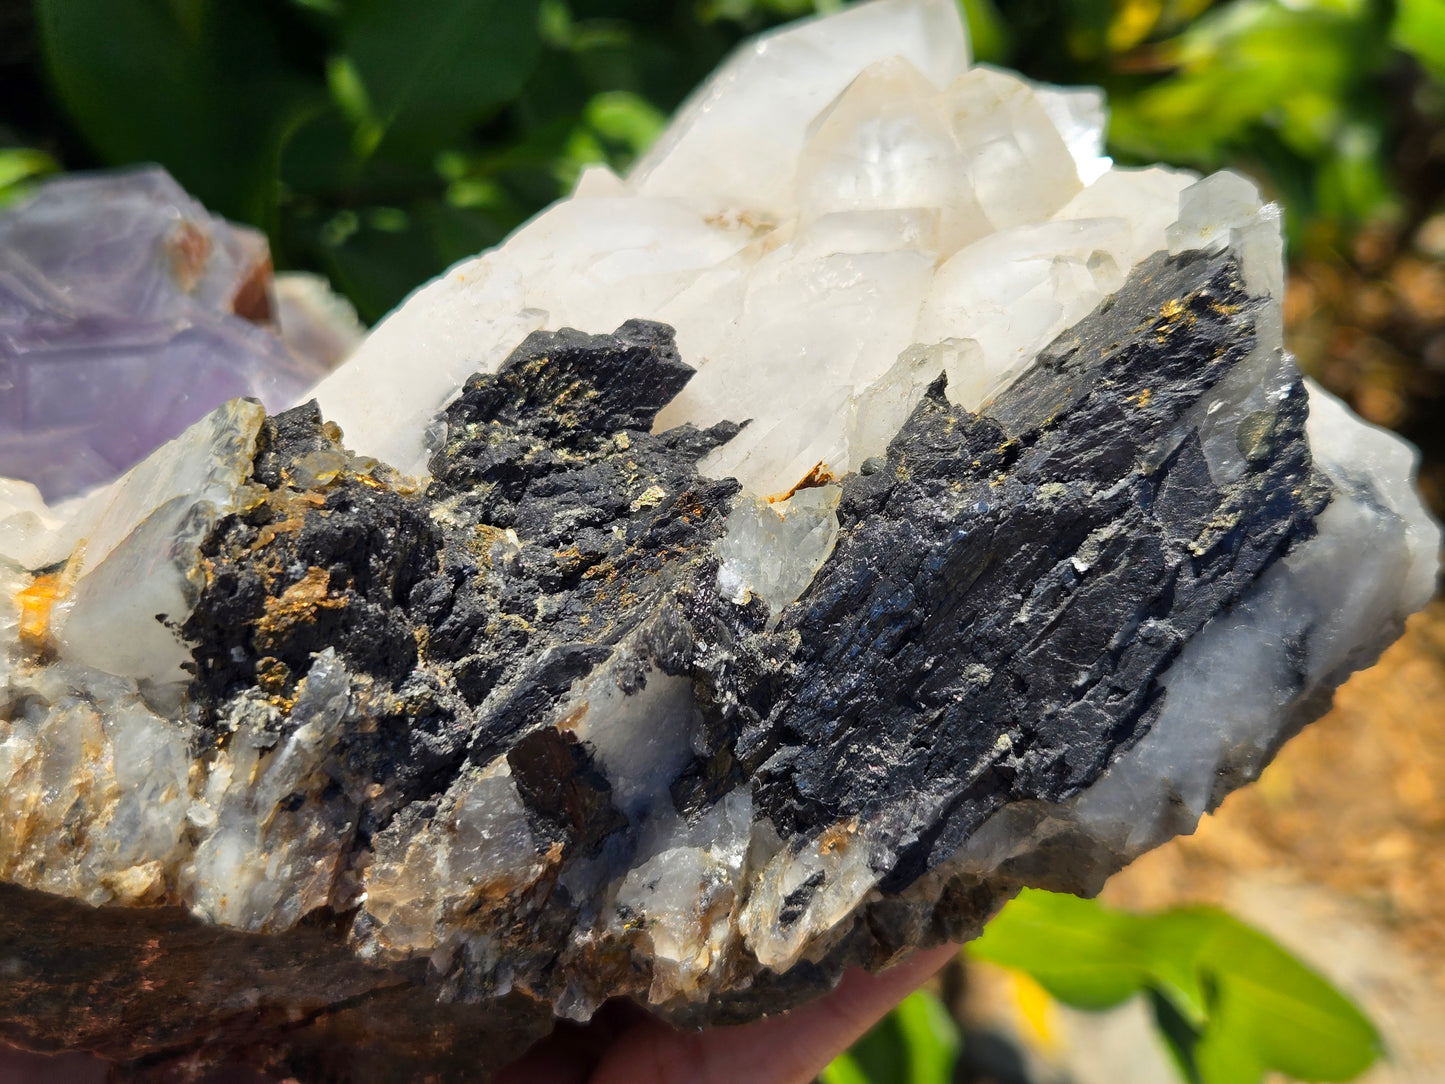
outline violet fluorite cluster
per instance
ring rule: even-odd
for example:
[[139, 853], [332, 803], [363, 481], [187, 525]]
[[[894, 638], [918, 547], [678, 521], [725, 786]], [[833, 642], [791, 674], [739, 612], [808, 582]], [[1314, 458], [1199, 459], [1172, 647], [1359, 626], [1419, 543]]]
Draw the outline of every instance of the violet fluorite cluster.
[[254, 396], [275, 409], [286, 405], [328, 369], [321, 361], [292, 352], [271, 327], [270, 256], [262, 234], [212, 215], [158, 167], [116, 174], [78, 175], [51, 182], [29, 201], [0, 214], [0, 475], [33, 481], [50, 501], [66, 497], [113, 478], [223, 402], [237, 396]]

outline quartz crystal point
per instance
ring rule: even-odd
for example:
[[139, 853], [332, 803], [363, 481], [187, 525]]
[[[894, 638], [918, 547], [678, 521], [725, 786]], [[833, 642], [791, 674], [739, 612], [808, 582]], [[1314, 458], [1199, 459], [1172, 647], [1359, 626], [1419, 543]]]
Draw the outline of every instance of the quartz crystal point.
[[35, 1046], [93, 1048], [139, 1075], [193, 1072], [222, 1057], [309, 1079], [475, 1079], [565, 1017], [585, 1021], [607, 997], [630, 997], [680, 1025], [746, 1020], [826, 991], [847, 966], [883, 967], [919, 946], [968, 937], [1022, 884], [1090, 892], [1123, 863], [1194, 824], [1322, 710], [1345, 675], [1372, 661], [1434, 589], [1439, 534], [1411, 487], [1413, 452], [1304, 381], [1282, 347], [1279, 214], [1242, 177], [1114, 168], [1100, 153], [1101, 98], [970, 65], [953, 0], [881, 0], [759, 40], [726, 63], [625, 181], [600, 170], [505, 243], [419, 290], [302, 404], [276, 414], [240, 399], [206, 417], [110, 487], [56, 509], [19, 485], [0, 486], [0, 1036]]
[[0, 212], [0, 475], [29, 480], [53, 501], [114, 478], [219, 405], [236, 396], [253, 396], [274, 409], [285, 405], [321, 377], [360, 335], [355, 317], [304, 276], [285, 276], [273, 285], [268, 244], [260, 233], [211, 215], [160, 168], [154, 167], [118, 173], [69, 175], [50, 182], [26, 203]]

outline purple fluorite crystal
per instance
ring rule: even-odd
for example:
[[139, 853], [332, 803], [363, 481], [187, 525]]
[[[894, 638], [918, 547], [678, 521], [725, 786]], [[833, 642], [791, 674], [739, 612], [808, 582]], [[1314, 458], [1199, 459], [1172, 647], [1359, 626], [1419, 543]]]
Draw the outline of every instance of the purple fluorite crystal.
[[254, 396], [274, 410], [288, 405], [326, 370], [326, 364], [289, 349], [271, 326], [269, 252], [263, 235], [210, 214], [162, 169], [154, 167], [120, 173], [73, 175], [47, 184], [32, 199], [0, 214], [0, 475], [30, 480], [53, 502], [113, 478], [221, 403], [235, 396]]

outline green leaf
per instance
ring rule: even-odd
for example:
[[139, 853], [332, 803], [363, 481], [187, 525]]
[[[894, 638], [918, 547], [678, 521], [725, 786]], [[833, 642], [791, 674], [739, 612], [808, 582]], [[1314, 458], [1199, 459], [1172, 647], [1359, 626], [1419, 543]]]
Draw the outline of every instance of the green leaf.
[[376, 147], [384, 133], [384, 129], [376, 114], [361, 78], [350, 58], [339, 56], [328, 59], [326, 69], [327, 82], [332, 99], [353, 129], [352, 150], [358, 159], [369, 157]]
[[976, 61], [1000, 63], [1006, 59], [1008, 51], [1008, 30], [993, 0], [958, 0], [967, 27], [971, 51]]
[[1259, 1065], [1304, 1081], [1343, 1081], [1352, 1079], [1371, 1065], [1383, 1052], [1382, 1040], [1367, 1018], [1332, 985], [1269, 938], [1221, 913], [1215, 931], [1201, 951], [1199, 965], [1213, 974], [1216, 989], [1214, 1006], [1198, 1050], [1201, 1071], [1207, 1084], [1227, 1084], [1239, 1070], [1248, 1051]]
[[[667, 119], [645, 99], [628, 91], [610, 91], [595, 95], [587, 103], [577, 123], [567, 135], [560, 148], [550, 152], [552, 171], [562, 192], [573, 188], [583, 169], [592, 164], [605, 164], [622, 173], [658, 137]], [[544, 134], [549, 130], [542, 128], [537, 134]]]
[[1151, 988], [1146, 994], [1154, 1017], [1156, 1028], [1182, 1080], [1189, 1084], [1203, 1084], [1198, 1065], [1197, 1050], [1200, 1034], [1197, 1028], [1181, 1015], [1170, 1000]]
[[699, 6], [699, 17], [705, 21], [728, 20], [744, 22], [754, 22], [769, 17], [793, 18], [814, 13], [834, 10], [843, 5], [837, 0], [704, 0]]
[[1445, 0], [1397, 0], [1394, 20], [1390, 29], [1391, 42], [1415, 57], [1438, 80], [1445, 81]]
[[913, 993], [893, 1010], [892, 1016], [907, 1052], [910, 1084], [951, 1084], [962, 1043], [958, 1026], [940, 1001], [930, 993], [920, 990]]
[[819, 1075], [820, 1084], [874, 1084], [852, 1056], [847, 1052], [836, 1057]]
[[1348, 998], [1270, 939], [1215, 908], [1181, 908], [1150, 915], [1137, 915], [1105, 908], [1098, 902], [1027, 890], [1000, 913], [971, 948], [973, 956], [1027, 972], [1061, 1001], [1085, 1009], [1106, 1009], [1141, 991], [1149, 997], [1163, 1038], [1184, 1079], [1195, 1084], [1257, 1084], [1265, 1072], [1275, 1070], [1307, 1082], [1351, 1080], [1381, 1054], [1380, 1036]]
[[380, 130], [362, 142], [376, 140], [379, 153], [432, 155], [518, 93], [542, 54], [537, 0], [432, 0], [420, 6], [410, 0], [355, 0], [346, 7], [342, 33], [346, 61], [363, 91], [368, 105], [367, 122]]
[[870, 1084], [911, 1084], [909, 1053], [894, 1014], [890, 1013], [858, 1040], [848, 1052], [858, 1073]]
[[1319, 163], [1314, 178], [1317, 205], [1324, 217], [1344, 224], [1352, 225], [1399, 216], [1400, 199], [1387, 167], [1387, 157], [1381, 144], [1383, 121], [1372, 118], [1367, 122], [1352, 122], [1342, 127], [1334, 140], [1334, 153]]
[[1160, 51], [1178, 71], [1133, 93], [1114, 96], [1110, 141], [1129, 155], [1216, 168], [1235, 159], [1238, 146], [1250, 142], [1257, 130], [1269, 130], [1297, 152], [1317, 159], [1327, 154], [1353, 103], [1364, 94], [1369, 77], [1389, 61], [1381, 27], [1376, 26], [1369, 11], [1358, 5], [1287, 5], [1277, 0], [1237, 0], [1200, 19]]
[[36, 0], [37, 25], [51, 80], [80, 132], [107, 163], [116, 165], [150, 161], [162, 163], [186, 189], [221, 214], [267, 226], [272, 221], [281, 146], [300, 120], [325, 104], [319, 86], [286, 66], [277, 41], [286, 24], [268, 16], [265, 6], [247, 0]]
[[1152, 920], [1112, 911], [1092, 900], [1027, 889], [987, 926], [983, 935], [968, 947], [975, 957], [1027, 972], [1057, 999], [1080, 1009], [1099, 1010], [1114, 1007], [1152, 984], [1160, 988], [1188, 1018], [1199, 1019], [1203, 1014], [1203, 995], [1192, 960], [1203, 935], [1200, 919], [1188, 912], [1177, 912]]
[[0, 148], [0, 207], [16, 202], [30, 194], [33, 188], [32, 182], [59, 169], [58, 165], [51, 156], [37, 149], [27, 148]]
[[1237, 1034], [1238, 1028], [1217, 1022], [1203, 1034], [1193, 1050], [1199, 1084], [1260, 1084], [1268, 1068], [1256, 1048], [1243, 1036]]
[[1123, 939], [1114, 918], [1091, 900], [1028, 889], [1011, 901], [968, 948], [973, 957], [1029, 973], [1056, 998], [1075, 1007], [1097, 1010], [1116, 1006], [1141, 990], [1149, 978], [1148, 962]]
[[1208, 1011], [1207, 977], [1200, 971], [1198, 957], [1213, 932], [1218, 912], [1208, 908], [1178, 908], [1152, 914], [1138, 915], [1126, 912], [1111, 911], [1121, 922], [1126, 933], [1148, 960], [1151, 988], [1167, 999], [1188, 1025], [1196, 1028], [1203, 1025]]
[[962, 1044], [959, 1028], [940, 1001], [930, 993], [920, 990], [910, 995], [857, 1041], [847, 1053], [830, 1064], [820, 1077], [823, 1084], [951, 1084]]
[[665, 127], [667, 118], [655, 107], [639, 95], [626, 91], [610, 91], [595, 95], [588, 103], [584, 111], [584, 120], [603, 138], [621, 145], [634, 155], [642, 153], [655, 141]]

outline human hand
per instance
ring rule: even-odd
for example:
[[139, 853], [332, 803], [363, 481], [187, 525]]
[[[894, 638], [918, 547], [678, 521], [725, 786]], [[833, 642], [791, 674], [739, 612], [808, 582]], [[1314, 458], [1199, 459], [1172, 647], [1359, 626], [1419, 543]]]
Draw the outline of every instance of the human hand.
[[[496, 1084], [734, 1084], [806, 1084], [901, 1000], [952, 958], [957, 948], [946, 945], [918, 953], [900, 965], [875, 975], [859, 971], [848, 973], [834, 992], [793, 1011], [744, 1025], [689, 1032], [673, 1029], [630, 1003], [609, 1004], [586, 1026], [563, 1024], [500, 1074]], [[77, 1053], [48, 1057], [23, 1053], [0, 1045], [0, 1084], [99, 1084], [107, 1078], [107, 1063]], [[244, 1069], [222, 1069], [212, 1079], [239, 1082], [264, 1080]]]
[[915, 954], [904, 963], [875, 975], [860, 971], [848, 972], [833, 993], [784, 1014], [743, 1025], [692, 1032], [676, 1030], [630, 1004], [608, 1006], [586, 1027], [562, 1025], [501, 1074], [496, 1084], [736, 1084], [806, 1084], [920, 984], [945, 965], [957, 952], [956, 946], [946, 945]]

